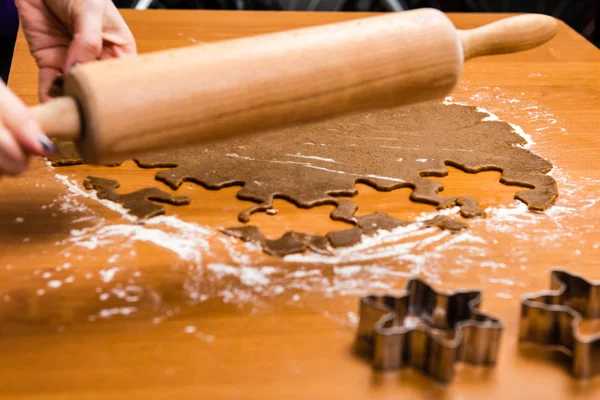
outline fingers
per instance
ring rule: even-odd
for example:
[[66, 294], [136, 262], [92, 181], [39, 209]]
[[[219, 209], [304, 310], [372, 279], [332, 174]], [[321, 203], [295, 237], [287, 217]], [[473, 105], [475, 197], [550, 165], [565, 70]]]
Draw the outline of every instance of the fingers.
[[116, 42], [123, 51], [124, 54], [133, 55], [137, 54], [137, 48], [134, 36], [115, 5], [111, 2], [107, 10], [106, 36], [111, 35], [118, 36], [121, 41], [120, 43]]
[[24, 0], [19, 2], [19, 9], [24, 31], [33, 54], [40, 69], [39, 80], [39, 96], [42, 103], [50, 98], [49, 92], [55, 79], [59, 74], [66, 75], [74, 64], [102, 59], [123, 57], [137, 53], [134, 37], [115, 5], [109, 0]]
[[124, 56], [137, 54], [137, 48], [134, 37], [132, 33], [116, 7], [111, 1], [107, 6], [105, 13], [104, 30], [103, 34], [104, 48], [101, 57], [102, 59], [123, 57]]
[[55, 146], [52, 143], [41, 131], [37, 123], [25, 105], [4, 85], [0, 83], [0, 171], [9, 174], [18, 174], [24, 171], [27, 167], [28, 154], [42, 155], [44, 156], [52, 154], [55, 150]]
[[26, 170], [28, 165], [28, 157], [5, 126], [0, 121], [0, 174], [16, 175], [20, 174]]
[[137, 54], [137, 50], [135, 46], [135, 43], [132, 45], [127, 42], [119, 37], [115, 35], [110, 35], [104, 34], [104, 44], [103, 49], [101, 53], [100, 58], [102, 60], [114, 58], [120, 58], [129, 56]]
[[[0, 173], [4, 174], [15, 175], [22, 173], [27, 167], [27, 156], [11, 132], [0, 118]], [[6, 118], [7, 115], [10, 118], [11, 106], [14, 106], [12, 99], [10, 97], [11, 94], [5, 86], [0, 83], [0, 117]]]
[[64, 67], [64, 73], [68, 72], [75, 64], [96, 60], [98, 59], [102, 51], [103, 45], [102, 33], [105, 8], [108, 2], [104, 0], [86, 0], [77, 2], [73, 6], [72, 13], [73, 37], [68, 49]]

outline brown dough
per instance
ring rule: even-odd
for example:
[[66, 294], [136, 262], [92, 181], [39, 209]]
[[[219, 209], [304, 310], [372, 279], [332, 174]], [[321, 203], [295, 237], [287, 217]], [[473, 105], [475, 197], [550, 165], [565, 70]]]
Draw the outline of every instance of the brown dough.
[[[490, 170], [502, 171], [502, 183], [521, 186], [528, 189], [516, 193], [516, 198], [524, 202], [533, 210], [544, 210], [552, 204], [557, 196], [556, 182], [547, 173], [553, 168], [547, 160], [519, 146], [527, 143], [507, 123], [496, 121], [481, 121], [486, 115], [472, 107], [434, 103], [426, 103], [410, 107], [380, 111], [375, 114], [358, 115], [256, 135], [233, 138], [190, 149], [185, 149], [145, 156], [136, 161], [144, 168], [167, 167], [172, 169], [158, 172], [156, 177], [175, 189], [186, 181], [198, 183], [210, 189], [217, 189], [234, 185], [243, 186], [237, 195], [241, 199], [257, 202], [259, 206], [250, 208], [253, 212], [271, 208], [273, 198], [285, 198], [303, 208], [323, 204], [339, 204], [339, 195], [350, 196], [356, 194], [355, 184], [359, 182], [368, 184], [379, 190], [391, 190], [403, 187], [413, 187], [412, 200], [429, 203], [442, 208], [459, 205], [464, 216], [482, 215], [475, 199], [440, 196], [443, 183], [427, 180], [426, 176], [443, 176], [447, 175], [446, 164], [472, 173]], [[242, 213], [240, 220], [246, 220], [248, 213]]]
[[[287, 232], [278, 239], [274, 240], [267, 239], [256, 226], [246, 226], [222, 229], [222, 232], [230, 236], [236, 237], [244, 241], [259, 244], [265, 252], [271, 255], [281, 257], [291, 254], [304, 252], [308, 249], [321, 254], [329, 254], [329, 245], [335, 248], [352, 246], [360, 243], [362, 236], [372, 234], [380, 230], [391, 230], [400, 226], [405, 226], [411, 223], [396, 219], [385, 213], [374, 213], [369, 215], [355, 218], [357, 226], [345, 230], [328, 232], [325, 236], [309, 235], [296, 232]], [[424, 226], [433, 226], [452, 231], [458, 231], [467, 227], [466, 223], [444, 216], [439, 215], [434, 218], [424, 222]]]
[[94, 177], [87, 177], [84, 182], [84, 187], [89, 190], [96, 190], [98, 198], [105, 199], [118, 203], [130, 211], [128, 212], [142, 221], [165, 213], [165, 208], [152, 202], [159, 202], [168, 203], [174, 205], [186, 205], [190, 203], [189, 197], [185, 196], [174, 196], [157, 188], [147, 188], [127, 194], [120, 194], [115, 191], [119, 186], [118, 181]]
[[58, 147], [59, 151], [56, 156], [52, 157], [51, 162], [52, 166], [68, 166], [84, 164], [84, 162], [81, 157], [74, 144], [74, 143], [66, 141], [63, 142], [59, 141], [55, 141]]
[[315, 252], [323, 254], [329, 254], [327, 240], [324, 236], [311, 235], [294, 232], [287, 232], [278, 239], [274, 240], [270, 240], [265, 237], [256, 226], [242, 226], [244, 227], [226, 228], [221, 231], [230, 236], [236, 237], [246, 242], [250, 242], [260, 244], [263, 250], [269, 254], [278, 257], [282, 257], [286, 255], [297, 253], [301, 253], [309, 249]]
[[424, 222], [426, 225], [438, 227], [442, 229], [454, 231], [458, 231], [467, 228], [466, 224], [460, 221], [442, 215], [438, 215], [432, 219]]
[[[356, 226], [350, 229], [339, 231], [330, 232], [325, 235], [332, 247], [343, 247], [355, 245], [361, 242], [362, 235], [371, 235], [380, 230], [390, 231], [398, 227], [409, 225], [410, 223], [405, 221], [399, 220], [385, 213], [379, 212], [359, 217], [355, 217], [356, 222]], [[424, 226], [435, 226], [452, 231], [458, 231], [468, 226], [460, 221], [444, 216], [439, 215], [430, 220], [424, 221]]]
[[339, 231], [335, 231], [327, 233], [326, 237], [333, 247], [345, 247], [354, 245], [360, 242], [362, 235], [362, 229], [354, 227], [346, 230]]
[[[74, 143], [67, 141], [54, 141], [58, 148], [58, 154], [51, 159], [51, 166], [71, 166], [84, 164], [84, 161], [81, 157]], [[122, 163], [120, 162], [116, 163], [106, 164], [103, 166], [111, 167], [118, 166]]]
[[[355, 218], [356, 204], [340, 196], [356, 195], [355, 183], [368, 184], [379, 190], [388, 191], [404, 187], [412, 188], [411, 200], [428, 203], [441, 208], [459, 206], [461, 215], [468, 218], [485, 215], [474, 198], [442, 196], [443, 184], [426, 178], [430, 176], [445, 176], [447, 164], [470, 173], [492, 170], [501, 171], [501, 183], [525, 187], [514, 196], [528, 205], [529, 209], [539, 211], [546, 209], [554, 202], [558, 194], [555, 180], [547, 174], [553, 166], [547, 160], [519, 146], [527, 143], [508, 123], [497, 121], [482, 121], [487, 115], [479, 112], [473, 107], [425, 103], [418, 105], [353, 116], [242, 137], [234, 137], [192, 148], [157, 153], [141, 157], [135, 161], [143, 168], [161, 167], [170, 169], [158, 172], [155, 178], [175, 189], [187, 180], [215, 190], [239, 184], [238, 198], [258, 203], [239, 215], [241, 221], [246, 223], [252, 213], [271, 209], [274, 198], [284, 198], [303, 208], [330, 203], [338, 207], [330, 217], [355, 224], [355, 228], [326, 235], [332, 246], [353, 244], [363, 234], [407, 224], [387, 215], [378, 213]], [[446, 218], [433, 219], [429, 224], [447, 229], [462, 229], [463, 222], [451, 222]], [[282, 243], [294, 243], [294, 249], [301, 249], [304, 238], [290, 233]], [[267, 239], [244, 232], [244, 240], [266, 243]], [[267, 250], [276, 253], [287, 253], [279, 246], [277, 251]]]

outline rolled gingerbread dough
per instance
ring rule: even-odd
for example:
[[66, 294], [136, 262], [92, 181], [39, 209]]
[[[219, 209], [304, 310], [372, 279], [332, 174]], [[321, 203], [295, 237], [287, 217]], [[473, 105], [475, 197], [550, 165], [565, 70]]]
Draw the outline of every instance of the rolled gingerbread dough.
[[120, 194], [115, 191], [119, 188], [119, 183], [114, 180], [106, 179], [95, 177], [87, 177], [84, 182], [84, 187], [89, 190], [95, 190], [98, 198], [112, 201], [120, 204], [125, 208], [141, 222], [145, 220], [165, 213], [165, 208], [161, 205], [154, 202], [166, 203], [178, 206], [190, 204], [190, 199], [186, 196], [175, 196], [171, 194], [154, 187], [146, 188], [126, 194]]
[[[407, 224], [382, 212], [355, 218], [357, 206], [349, 198], [357, 193], [355, 183], [364, 183], [384, 192], [408, 186], [413, 189], [410, 200], [428, 203], [441, 208], [459, 206], [462, 217], [485, 216], [474, 198], [442, 196], [443, 183], [427, 179], [431, 176], [445, 176], [449, 165], [470, 173], [492, 170], [501, 171], [501, 183], [524, 187], [515, 196], [532, 210], [541, 211], [549, 207], [558, 195], [556, 183], [547, 173], [553, 168], [550, 162], [522, 147], [526, 142], [507, 122], [483, 120], [487, 115], [473, 107], [430, 103], [351, 116], [259, 134], [231, 138], [192, 148], [159, 152], [134, 160], [143, 168], [170, 168], [156, 173], [156, 178], [176, 190], [184, 181], [193, 182], [214, 190], [239, 185], [238, 198], [257, 203], [239, 215], [239, 221], [247, 222], [253, 212], [269, 210], [275, 198], [283, 198], [305, 208], [326, 204], [337, 205], [330, 217], [354, 224], [354, 228], [345, 231], [328, 233], [325, 237], [331, 246], [342, 246], [357, 243], [362, 235]], [[276, 241], [275, 245], [254, 228], [225, 228], [226, 233], [263, 244], [271, 254], [280, 255], [312, 248], [317, 251], [324, 251], [323, 240], [309, 235], [291, 232]], [[440, 217], [427, 223], [445, 229], [457, 230], [465, 227], [460, 221]], [[75, 164], [81, 162], [68, 145], [62, 148], [69, 153], [55, 164]]]

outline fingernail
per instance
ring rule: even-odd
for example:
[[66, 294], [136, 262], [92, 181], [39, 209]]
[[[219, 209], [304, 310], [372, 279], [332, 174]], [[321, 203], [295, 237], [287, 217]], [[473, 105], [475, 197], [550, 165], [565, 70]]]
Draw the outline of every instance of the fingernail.
[[55, 143], [46, 136], [47, 135], [41, 134], [37, 137], [44, 150], [47, 154], [57, 154], [58, 152], [58, 148]]
[[72, 72], [73, 68], [74, 68], [80, 63], [76, 62], [73, 62], [75, 63], [72, 63], [70, 67], [68, 72]]

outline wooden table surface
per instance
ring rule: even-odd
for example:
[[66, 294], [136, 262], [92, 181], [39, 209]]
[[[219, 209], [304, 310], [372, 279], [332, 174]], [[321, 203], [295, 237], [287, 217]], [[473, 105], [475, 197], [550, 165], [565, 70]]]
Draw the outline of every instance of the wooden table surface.
[[[249, 205], [235, 198], [236, 187], [214, 192], [186, 183], [177, 193], [192, 196], [190, 207], [167, 206], [167, 217], [141, 227], [94, 199], [80, 185], [88, 174], [120, 180], [123, 192], [152, 185], [171, 190], [152, 179], [156, 171], [139, 169], [131, 161], [118, 168], [79, 166], [53, 169], [38, 159], [25, 176], [0, 182], [0, 356], [0, 393], [3, 398], [59, 399], [104, 398], [195, 398], [228, 399], [378, 398], [511, 399], [541, 396], [548, 399], [600, 397], [600, 379], [577, 383], [551, 352], [516, 345], [521, 294], [547, 289], [551, 267], [561, 267], [599, 279], [600, 243], [600, 52], [561, 22], [559, 35], [546, 46], [525, 53], [473, 60], [465, 66], [464, 77], [451, 100], [485, 108], [532, 135], [534, 151], [553, 162], [560, 193], [559, 201], [544, 214], [529, 213], [512, 199], [518, 188], [500, 185], [498, 172], [470, 175], [451, 168], [445, 182], [445, 193], [475, 196], [488, 210], [488, 218], [470, 221], [469, 231], [453, 235], [432, 228], [411, 234], [391, 234], [329, 257], [305, 254], [281, 260], [262, 254], [259, 249], [222, 236], [216, 229], [236, 224], [236, 214]], [[408, 276], [420, 276], [441, 289], [478, 288], [485, 293], [482, 308], [505, 322], [498, 366], [491, 368], [461, 366], [452, 384], [442, 386], [414, 371], [376, 373], [352, 351], [360, 293], [401, 290]], [[142, 52], [360, 17], [356, 14], [239, 12], [124, 11]], [[328, 219], [329, 205], [303, 211], [279, 199], [275, 204], [278, 215], [254, 215], [251, 220], [273, 238], [290, 229], [318, 234], [346, 226]], [[358, 184], [360, 213], [384, 211], [409, 220], [434, 209], [428, 205], [410, 203], [408, 188], [382, 193]], [[23, 38], [19, 35], [9, 86], [29, 104], [36, 104], [37, 72]], [[458, 28], [472, 28], [505, 15], [450, 15]], [[598, 324], [588, 321], [585, 327], [598, 330]]]

